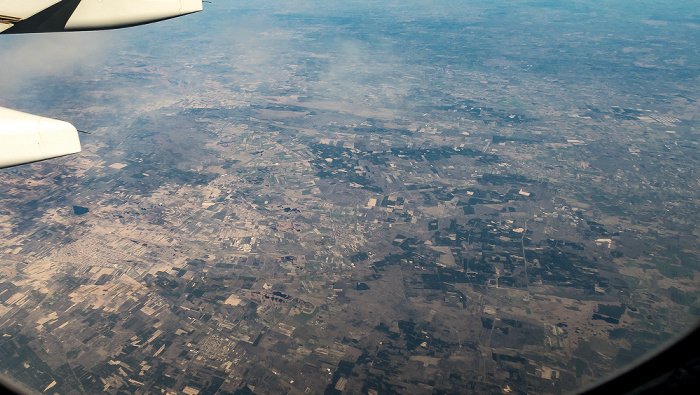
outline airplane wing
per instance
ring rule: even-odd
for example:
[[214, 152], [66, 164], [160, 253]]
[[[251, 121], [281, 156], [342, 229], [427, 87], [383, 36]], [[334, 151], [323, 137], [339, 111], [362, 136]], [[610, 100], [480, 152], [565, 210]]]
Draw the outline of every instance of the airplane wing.
[[21, 0], [0, 0], [0, 32], [4, 34], [96, 30], [120, 28], [150, 23], [197, 12], [202, 10], [202, 0]]
[[[112, 29], [140, 25], [177, 17], [202, 10], [202, 0], [0, 0], [0, 34], [39, 33]], [[70, 123], [11, 110], [0, 107], [0, 168], [18, 165], [75, 153], [81, 150], [76, 128]]]

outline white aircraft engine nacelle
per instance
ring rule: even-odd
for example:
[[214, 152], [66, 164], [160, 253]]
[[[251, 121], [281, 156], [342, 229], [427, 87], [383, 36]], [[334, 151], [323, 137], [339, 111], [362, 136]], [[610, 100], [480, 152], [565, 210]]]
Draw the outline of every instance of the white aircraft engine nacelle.
[[202, 0], [82, 0], [68, 20], [65, 26], [65, 30], [94, 30], [118, 28], [144, 24], [172, 18], [200, 11], [202, 10]]
[[47, 118], [8, 109], [0, 108], [0, 168], [8, 167], [76, 153], [81, 151], [81, 146], [76, 128], [68, 122]]

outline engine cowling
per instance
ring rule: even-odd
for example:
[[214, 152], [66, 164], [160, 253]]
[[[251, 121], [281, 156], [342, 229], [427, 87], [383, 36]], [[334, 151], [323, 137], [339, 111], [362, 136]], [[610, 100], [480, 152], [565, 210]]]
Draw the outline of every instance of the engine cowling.
[[8, 167], [76, 153], [81, 151], [81, 146], [76, 128], [71, 124], [67, 122], [39, 116], [0, 107], [0, 168]]

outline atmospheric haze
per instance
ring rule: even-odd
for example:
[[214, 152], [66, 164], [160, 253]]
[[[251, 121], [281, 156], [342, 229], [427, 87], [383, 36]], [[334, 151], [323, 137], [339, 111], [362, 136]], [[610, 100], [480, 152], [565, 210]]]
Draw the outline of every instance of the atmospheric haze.
[[83, 153], [1, 171], [0, 181], [0, 372], [41, 391], [72, 394], [169, 392], [190, 394], [303, 393], [563, 393], [593, 382], [634, 361], [694, 323], [700, 314], [699, 232], [700, 6], [692, 1], [362, 1], [217, 1], [196, 14], [135, 28], [102, 32], [1, 36], [2, 106], [69, 121], [92, 134], [82, 136]]

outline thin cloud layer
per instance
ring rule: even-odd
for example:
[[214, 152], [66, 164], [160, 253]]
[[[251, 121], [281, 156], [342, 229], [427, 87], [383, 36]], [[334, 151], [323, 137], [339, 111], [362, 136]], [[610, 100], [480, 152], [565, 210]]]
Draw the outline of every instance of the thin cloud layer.
[[12, 97], [30, 88], [37, 80], [45, 78], [59, 79], [65, 79], [76, 75], [96, 73], [102, 70], [104, 64], [118, 42], [109, 32], [89, 32], [87, 33], [71, 33], [12, 35], [0, 36], [0, 40], [3, 49], [0, 53], [0, 62], [2, 69], [0, 76], [0, 84], [3, 88], [2, 105], [7, 105], [13, 101]]

